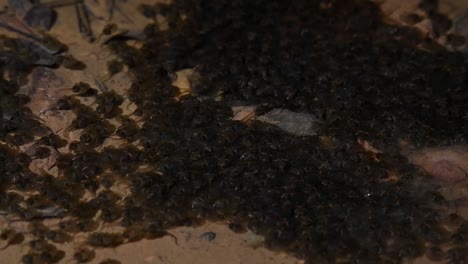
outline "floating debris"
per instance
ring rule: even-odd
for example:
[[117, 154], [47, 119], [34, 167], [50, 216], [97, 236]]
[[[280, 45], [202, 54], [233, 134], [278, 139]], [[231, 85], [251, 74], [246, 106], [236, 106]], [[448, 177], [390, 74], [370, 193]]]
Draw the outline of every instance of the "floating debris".
[[412, 164], [422, 167], [430, 175], [439, 179], [447, 181], [458, 181], [465, 180], [468, 175], [468, 146], [462, 145], [451, 145], [453, 146], [448, 146], [417, 149], [419, 150], [406, 151], [404, 154]]
[[256, 117], [256, 112], [257, 106], [233, 106], [232, 108], [233, 112], [233, 116], [232, 120], [237, 120], [242, 122], [247, 123], [250, 121], [255, 119]]
[[319, 127], [321, 122], [315, 117], [311, 114], [307, 113], [299, 113], [293, 112], [287, 109], [273, 109], [273, 110], [256, 118], [258, 119], [256, 120], [266, 123], [274, 125], [289, 133], [299, 136], [313, 136], [318, 134]]

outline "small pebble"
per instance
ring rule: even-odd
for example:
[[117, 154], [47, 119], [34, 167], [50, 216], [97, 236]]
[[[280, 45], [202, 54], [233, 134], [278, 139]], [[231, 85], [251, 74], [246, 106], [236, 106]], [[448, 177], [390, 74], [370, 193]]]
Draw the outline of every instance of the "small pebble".
[[214, 240], [216, 238], [216, 234], [217, 233], [213, 232], [209, 231], [211, 232], [206, 232], [201, 235], [201, 238], [206, 239], [204, 240], [210, 241]]

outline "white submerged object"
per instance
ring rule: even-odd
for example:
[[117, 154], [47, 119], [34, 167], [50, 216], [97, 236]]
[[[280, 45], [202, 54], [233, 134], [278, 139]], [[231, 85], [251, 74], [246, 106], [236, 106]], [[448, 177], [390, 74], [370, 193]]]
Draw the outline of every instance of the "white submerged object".
[[291, 111], [287, 109], [273, 109], [273, 110], [265, 114], [258, 117], [257, 120], [266, 123], [274, 125], [287, 132], [294, 135], [301, 136], [312, 136], [316, 135], [321, 123], [316, 117], [311, 114], [307, 113], [299, 113]]

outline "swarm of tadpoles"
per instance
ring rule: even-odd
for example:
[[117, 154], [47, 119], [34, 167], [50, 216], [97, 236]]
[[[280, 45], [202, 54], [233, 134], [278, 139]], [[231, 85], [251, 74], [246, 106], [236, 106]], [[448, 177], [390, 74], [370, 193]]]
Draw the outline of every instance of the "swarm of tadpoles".
[[[23, 258], [23, 263], [55, 263], [66, 257], [59, 245], [73, 240], [76, 235], [86, 236], [72, 256], [78, 262], [92, 262], [100, 248], [114, 248], [126, 243], [172, 235], [168, 229], [180, 226], [195, 226], [207, 221], [224, 221], [235, 232], [251, 231], [265, 237], [266, 248], [287, 252], [310, 263], [360, 262], [365, 263], [398, 263], [425, 255], [432, 260], [460, 263], [468, 259], [466, 248], [467, 220], [456, 214], [451, 205], [437, 190], [437, 182], [427, 181], [425, 173], [410, 165], [400, 152], [425, 169], [426, 160], [414, 154], [407, 144], [402, 151], [396, 144], [402, 137], [416, 146], [464, 143], [466, 139], [466, 97], [462, 89], [466, 84], [464, 62], [458, 55], [441, 50], [423, 51], [408, 42], [408, 28], [387, 25], [380, 21], [376, 5], [363, 1], [243, 1], [180, 1], [165, 5], [146, 6], [146, 11], [165, 17], [170, 29], [162, 30], [155, 24], [146, 27], [147, 40], [139, 50], [115, 39], [108, 44], [134, 74], [135, 80], [128, 94], [120, 95], [112, 91], [100, 91], [82, 82], [69, 89], [72, 95], [59, 99], [51, 110], [72, 111], [76, 117], [60, 136], [55, 134], [26, 108], [27, 98], [17, 93], [18, 85], [13, 81], [1, 80], [0, 159], [1, 212], [29, 223], [28, 241], [20, 231], [8, 230], [0, 235], [6, 247], [26, 243], [30, 250]], [[274, 108], [313, 114], [321, 124], [314, 136], [293, 136], [276, 127], [253, 121], [248, 124], [232, 119], [231, 105], [239, 101], [248, 105], [260, 105], [257, 111], [265, 113]], [[172, 82], [177, 72], [192, 67], [199, 76], [191, 81], [192, 93], [181, 95]], [[55, 177], [46, 171], [33, 173], [29, 167], [33, 159], [46, 159], [52, 152], [58, 153]], [[453, 158], [438, 165], [457, 166], [461, 170], [467, 169]], [[127, 98], [137, 107], [130, 114], [122, 104]], [[61, 218], [58, 226], [45, 225], [47, 218]], [[103, 231], [103, 226], [120, 226], [118, 231]], [[71, 132], [80, 134], [76, 141], [66, 139]], [[91, 105], [83, 103], [85, 98], [96, 98]], [[34, 151], [25, 152], [32, 144]]]

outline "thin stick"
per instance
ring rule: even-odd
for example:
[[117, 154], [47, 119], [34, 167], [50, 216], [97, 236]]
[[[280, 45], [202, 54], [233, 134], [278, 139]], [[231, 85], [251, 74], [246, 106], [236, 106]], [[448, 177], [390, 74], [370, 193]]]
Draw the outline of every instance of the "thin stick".
[[83, 0], [51, 0], [53, 1], [41, 2], [41, 3], [49, 6], [53, 8], [58, 8], [73, 5], [80, 3], [83, 3]]
[[89, 16], [87, 11], [83, 3], [79, 3], [75, 4], [75, 8], [78, 19], [78, 25], [80, 33], [84, 34], [84, 35], [90, 39], [90, 41], [93, 41], [94, 39], [93, 33], [90, 25]]

